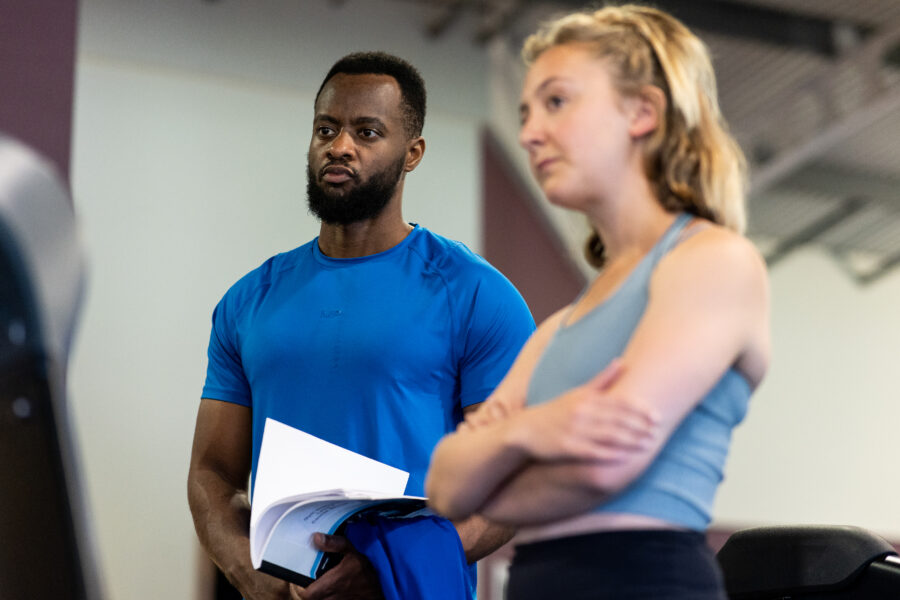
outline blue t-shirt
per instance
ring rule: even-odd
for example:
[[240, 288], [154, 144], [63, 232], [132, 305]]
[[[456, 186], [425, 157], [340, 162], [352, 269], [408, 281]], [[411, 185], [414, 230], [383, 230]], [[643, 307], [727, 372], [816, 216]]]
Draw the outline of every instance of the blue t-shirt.
[[461, 420], [463, 407], [483, 401], [499, 383], [533, 329], [533, 319], [522, 297], [503, 275], [463, 245], [416, 226], [402, 242], [387, 251], [359, 258], [334, 259], [321, 254], [317, 239], [291, 251], [274, 256], [231, 287], [215, 309], [208, 353], [208, 371], [202, 397], [240, 404], [252, 408], [253, 430], [252, 471], [255, 475], [265, 418], [269, 417], [346, 448], [409, 472], [406, 494], [424, 495], [424, 479], [434, 445]]

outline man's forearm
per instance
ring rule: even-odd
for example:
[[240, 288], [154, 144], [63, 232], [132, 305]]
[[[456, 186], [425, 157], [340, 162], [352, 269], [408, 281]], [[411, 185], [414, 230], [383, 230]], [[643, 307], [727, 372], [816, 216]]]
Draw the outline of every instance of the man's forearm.
[[461, 540], [467, 561], [471, 564], [489, 555], [502, 546], [512, 538], [516, 530], [510, 527], [493, 523], [478, 515], [475, 515], [462, 521], [454, 523]]
[[202, 471], [190, 474], [188, 494], [189, 503], [198, 536], [202, 545], [211, 559], [233, 584], [238, 586], [240, 580], [251, 567], [249, 549], [249, 529], [250, 509], [246, 491], [236, 488], [211, 471]]

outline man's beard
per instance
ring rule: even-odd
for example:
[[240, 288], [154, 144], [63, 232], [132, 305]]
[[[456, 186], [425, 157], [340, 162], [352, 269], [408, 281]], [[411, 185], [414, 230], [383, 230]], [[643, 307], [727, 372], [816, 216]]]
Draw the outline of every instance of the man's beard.
[[[309, 162], [307, 170], [307, 186], [308, 204], [310, 212], [324, 223], [345, 225], [375, 218], [382, 212], [392, 197], [399, 183], [405, 164], [405, 156], [401, 156], [397, 161], [383, 170], [375, 173], [364, 182], [357, 182], [357, 175], [345, 185], [350, 184], [350, 189], [338, 193], [328, 190], [318, 180]], [[335, 162], [328, 165], [333, 166]]]

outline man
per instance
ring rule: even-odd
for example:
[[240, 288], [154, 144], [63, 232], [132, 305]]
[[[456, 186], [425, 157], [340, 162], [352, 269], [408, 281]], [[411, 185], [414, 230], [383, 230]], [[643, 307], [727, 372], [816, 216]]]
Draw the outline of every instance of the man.
[[[272, 258], [233, 285], [215, 309], [209, 348], [209, 367], [197, 420], [188, 484], [189, 500], [199, 538], [215, 562], [248, 600], [279, 598], [378, 598], [380, 590], [374, 568], [341, 537], [316, 535], [320, 549], [344, 554], [337, 566], [304, 589], [254, 571], [249, 560], [247, 483], [255, 471], [265, 418], [269, 417], [411, 473], [406, 493], [421, 496], [432, 447], [497, 386], [535, 325], [523, 300], [505, 278], [465, 247], [403, 220], [401, 206], [405, 176], [418, 165], [424, 154], [425, 89], [419, 73], [403, 60], [381, 53], [358, 53], [342, 58], [327, 74], [317, 96], [308, 160], [308, 199], [311, 212], [322, 221], [318, 239]], [[455, 524], [470, 563], [505, 543], [511, 533], [477, 518]]]

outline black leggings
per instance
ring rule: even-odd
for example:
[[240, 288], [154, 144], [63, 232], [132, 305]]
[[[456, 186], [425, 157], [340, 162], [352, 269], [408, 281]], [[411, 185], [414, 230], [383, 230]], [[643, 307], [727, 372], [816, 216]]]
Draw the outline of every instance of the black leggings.
[[696, 532], [655, 530], [651, 531], [623, 531], [595, 533], [555, 539], [517, 546], [509, 572], [506, 600], [545, 600], [558, 598], [568, 600], [726, 600], [721, 574], [714, 555], [707, 545], [703, 534]]

